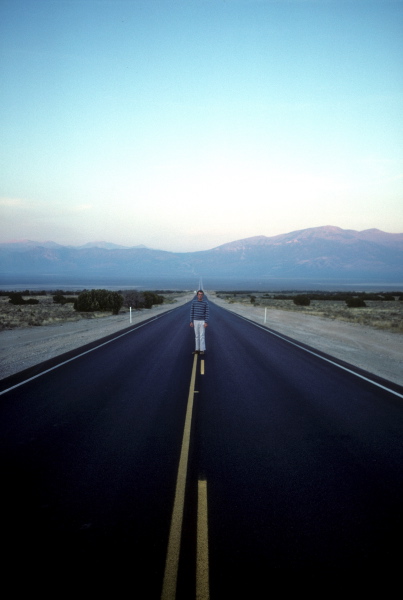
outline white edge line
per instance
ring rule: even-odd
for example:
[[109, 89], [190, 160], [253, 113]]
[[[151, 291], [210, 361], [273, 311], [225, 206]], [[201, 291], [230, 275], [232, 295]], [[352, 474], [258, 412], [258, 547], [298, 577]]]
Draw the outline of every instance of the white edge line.
[[275, 332], [236, 313], [231, 313], [259, 328], [266, 332], [279, 338], [321, 359], [368, 382], [374, 385], [399, 397], [399, 398], [403, 398], [403, 395], [399, 393], [394, 390], [380, 384], [342, 365], [319, 354], [310, 350], [299, 344], [288, 339], [282, 335]]
[[0, 396], [31, 381], [44, 375], [60, 367], [104, 346], [122, 337], [131, 333], [144, 326], [149, 324], [154, 321], [162, 317], [169, 312], [168, 310], [165, 314], [158, 315], [144, 323], [139, 324], [122, 334], [118, 335], [112, 339], [109, 340], [75, 356], [58, 364], [31, 377], [0, 392]]

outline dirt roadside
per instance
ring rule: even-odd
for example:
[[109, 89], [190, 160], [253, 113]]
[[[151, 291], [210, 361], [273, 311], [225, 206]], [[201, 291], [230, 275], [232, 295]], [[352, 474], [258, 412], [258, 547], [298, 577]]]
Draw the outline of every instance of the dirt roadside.
[[[276, 310], [268, 310], [265, 317], [265, 310], [261, 307], [246, 307], [236, 303], [229, 304], [212, 293], [208, 293], [210, 300], [220, 306], [294, 339], [397, 384], [403, 385], [403, 335], [375, 329], [370, 327], [288, 311]], [[1, 379], [44, 361], [126, 328], [130, 325], [129, 314], [37, 327], [0, 331], [0, 379]], [[157, 306], [132, 313], [132, 324], [140, 322], [188, 302], [194, 296], [190, 294], [179, 298], [175, 304]]]

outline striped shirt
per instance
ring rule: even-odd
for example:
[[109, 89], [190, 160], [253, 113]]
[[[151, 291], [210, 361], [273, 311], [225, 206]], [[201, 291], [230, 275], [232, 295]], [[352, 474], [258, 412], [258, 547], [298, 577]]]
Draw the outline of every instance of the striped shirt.
[[208, 303], [205, 299], [201, 300], [195, 300], [191, 303], [190, 321], [192, 322], [195, 320], [202, 320], [207, 322], [209, 318], [209, 307]]

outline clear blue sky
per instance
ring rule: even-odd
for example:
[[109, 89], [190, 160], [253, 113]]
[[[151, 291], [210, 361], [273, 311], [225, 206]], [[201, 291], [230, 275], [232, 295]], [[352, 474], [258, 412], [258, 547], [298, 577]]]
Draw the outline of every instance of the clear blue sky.
[[98, 239], [130, 246], [141, 244], [172, 251], [204, 250], [237, 239], [258, 235], [270, 236], [310, 227], [333, 225], [348, 229], [378, 228], [392, 233], [403, 232], [403, 0], [0, 0], [0, 243], [18, 238], [78, 245]]

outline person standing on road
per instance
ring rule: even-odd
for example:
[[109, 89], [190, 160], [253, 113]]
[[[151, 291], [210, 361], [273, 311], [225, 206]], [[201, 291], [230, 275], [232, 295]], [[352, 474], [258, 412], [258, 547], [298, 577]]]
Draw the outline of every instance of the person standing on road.
[[194, 328], [195, 336], [195, 350], [192, 354], [204, 354], [206, 349], [205, 340], [205, 330], [208, 325], [209, 315], [209, 307], [208, 303], [204, 297], [204, 293], [202, 290], [198, 290], [196, 298], [192, 301], [190, 316], [190, 327]]

